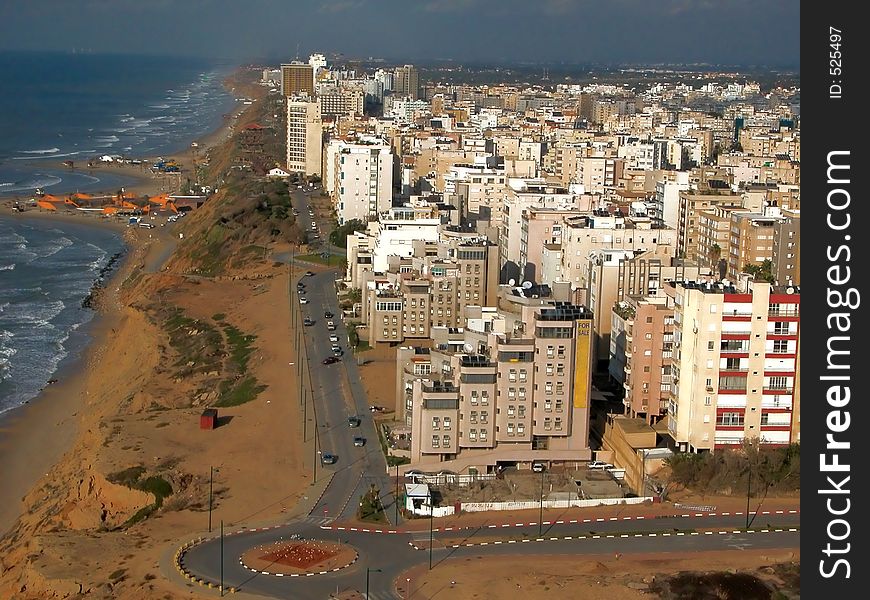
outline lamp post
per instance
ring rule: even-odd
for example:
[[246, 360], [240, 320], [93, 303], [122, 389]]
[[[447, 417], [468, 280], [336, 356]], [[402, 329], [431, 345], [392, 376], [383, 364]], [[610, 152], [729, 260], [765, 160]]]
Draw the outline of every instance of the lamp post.
[[396, 473], [395, 492], [394, 496], [395, 510], [395, 523], [398, 527], [399, 513], [399, 466], [400, 465], [396, 464]]
[[212, 530], [212, 519], [213, 497], [213, 476], [215, 472], [219, 472], [219, 468], [216, 468], [210, 465], [210, 473], [209, 496], [209, 511], [208, 528], [209, 534]]
[[375, 569], [366, 567], [366, 585], [365, 600], [369, 600], [369, 576], [370, 572], [382, 572], [382, 570], [380, 569]]
[[750, 525], [750, 506], [751, 484], [751, 478], [752, 470], [750, 465], [748, 480], [747, 491], [746, 514], [746, 529], [748, 529]]
[[220, 540], [220, 552], [221, 556], [220, 561], [220, 595], [223, 596], [224, 588], [224, 541], [223, 524], [223, 520], [220, 520], [220, 529], [221, 533]]
[[430, 504], [429, 502], [430, 514], [430, 533], [429, 556], [429, 570], [433, 569], [432, 568], [432, 556], [434, 539], [433, 534], [433, 526], [434, 514], [433, 499], [431, 489], [429, 492], [429, 496]]
[[410, 578], [406, 578], [407, 590], [407, 596], [408, 600], [410, 600], [411, 594], [411, 588], [410, 583], [411, 579]]
[[542, 469], [541, 474], [541, 478], [540, 501], [539, 526], [539, 538], [542, 534], [543, 520], [543, 502], [544, 480], [544, 472]]

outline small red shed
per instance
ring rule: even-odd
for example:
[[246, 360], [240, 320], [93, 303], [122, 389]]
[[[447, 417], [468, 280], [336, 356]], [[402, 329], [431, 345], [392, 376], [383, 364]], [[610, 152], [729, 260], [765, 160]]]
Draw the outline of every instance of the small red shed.
[[205, 409], [201, 415], [200, 422], [200, 429], [204, 429], [208, 430], [217, 428], [218, 413], [217, 409], [209, 408]]

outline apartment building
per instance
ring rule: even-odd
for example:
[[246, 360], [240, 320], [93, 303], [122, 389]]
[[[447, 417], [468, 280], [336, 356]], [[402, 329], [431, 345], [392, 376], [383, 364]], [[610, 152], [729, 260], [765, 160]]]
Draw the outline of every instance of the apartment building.
[[800, 259], [801, 253], [800, 210], [784, 210], [782, 214], [783, 218], [774, 224], [773, 243], [772, 273], [776, 283], [783, 285], [800, 285]]
[[405, 65], [395, 69], [394, 85], [393, 90], [397, 95], [407, 97], [412, 100], [417, 100], [420, 98], [419, 89], [419, 74], [417, 68], [412, 65]]
[[616, 188], [618, 182], [622, 177], [625, 160], [614, 156], [583, 156], [576, 159], [577, 169], [576, 181], [583, 185], [584, 192], [594, 194], [603, 194], [606, 190]]
[[697, 252], [696, 261], [715, 271], [720, 268], [720, 261], [724, 261], [724, 270], [719, 272], [719, 277], [725, 277], [728, 272], [728, 264], [730, 253], [732, 234], [732, 214], [737, 212], [750, 213], [748, 209], [731, 206], [715, 206], [711, 209], [697, 212], [698, 235]]
[[[404, 376], [401, 397], [406, 399], [406, 417], [411, 423], [411, 464], [403, 468], [449, 469], [455, 472], [494, 472], [499, 465], [529, 464], [533, 461], [572, 463], [589, 458], [588, 437], [591, 366], [590, 361], [591, 326], [587, 309], [566, 303], [523, 305], [519, 314], [500, 314], [484, 319], [468, 318], [469, 328], [434, 334], [436, 344], [429, 352], [429, 366], [424, 368], [415, 350], [409, 365], [398, 365]], [[473, 329], [475, 321], [488, 325], [479, 330]], [[429, 375], [411, 375], [408, 371], [427, 371]]]
[[722, 187], [683, 191], [679, 192], [679, 202], [677, 251], [678, 256], [694, 262], [698, 262], [703, 260], [699, 253], [699, 241], [700, 237], [699, 226], [699, 212], [712, 209], [717, 206], [725, 206], [742, 207], [742, 200], [740, 196], [731, 192], [727, 186]]
[[322, 115], [335, 117], [340, 116], [362, 116], [364, 113], [365, 97], [365, 93], [362, 88], [352, 87], [342, 87], [328, 86], [320, 89], [317, 95], [317, 98], [320, 105]]
[[393, 157], [389, 144], [378, 138], [362, 138], [357, 141], [351, 142], [340, 140], [330, 143], [327, 149], [326, 158], [331, 164], [331, 170], [335, 179], [331, 186], [333, 190], [333, 201], [339, 224], [355, 219], [363, 221], [376, 220], [379, 214], [389, 209], [392, 203]]
[[497, 248], [486, 239], [478, 238], [445, 241], [441, 244], [416, 244], [414, 258], [401, 260], [394, 256], [391, 262], [399, 264], [396, 269], [382, 274], [377, 272], [362, 276], [364, 322], [368, 328], [368, 344], [388, 343], [395, 344], [408, 339], [427, 339], [434, 328], [442, 327], [453, 328], [462, 327], [467, 306], [494, 305], [497, 296], [498, 258]]
[[799, 388], [794, 384], [799, 375], [800, 319], [800, 289], [752, 281], [744, 276], [737, 285], [727, 281], [676, 281], [664, 289], [674, 304], [674, 347], [671, 366], [672, 378], [668, 410], [668, 431], [680, 451], [698, 451], [738, 445], [748, 439], [757, 438], [764, 444], [783, 445], [799, 440]]
[[301, 97], [290, 97], [287, 102], [287, 171], [292, 172], [300, 172], [306, 175], [313, 175], [322, 176], [322, 124], [319, 104], [315, 101]]
[[289, 97], [306, 95], [313, 100], [315, 94], [314, 69], [313, 65], [297, 62], [281, 65], [281, 92], [285, 97]]
[[766, 260], [772, 260], [773, 256], [774, 234], [774, 225], [782, 220], [781, 217], [760, 213], [754, 213], [733, 211], [730, 216], [731, 221], [730, 228], [729, 250], [727, 259], [729, 272], [733, 278], [743, 271], [744, 267], [750, 264], [759, 265]]

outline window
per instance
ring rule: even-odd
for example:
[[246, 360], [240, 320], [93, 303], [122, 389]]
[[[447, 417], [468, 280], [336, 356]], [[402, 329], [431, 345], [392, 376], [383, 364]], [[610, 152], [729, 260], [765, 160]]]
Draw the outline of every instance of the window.
[[711, 406], [711, 396], [705, 396], [705, 406]]
[[565, 346], [563, 345], [559, 345], [557, 351], [557, 355], [560, 359], [565, 357]]
[[509, 382], [516, 382], [517, 378], [517, 373], [516, 369], [510, 369], [509, 372]]
[[472, 441], [476, 441], [477, 435], [477, 431], [476, 429], [473, 429], [469, 430], [469, 440]]
[[715, 348], [715, 342], [713, 341], [709, 341], [707, 345], [707, 349], [710, 351], [714, 350]]
[[725, 412], [717, 416], [716, 424], [724, 426], [743, 426], [744, 422], [744, 417], [743, 413], [735, 412]]
[[548, 381], [549, 382], [545, 382], [545, 393], [549, 395], [553, 394], [553, 383]]
[[774, 328], [773, 335], [788, 335], [789, 331], [789, 324], [786, 322], [774, 322]]
[[479, 431], [479, 435], [480, 441], [486, 441], [487, 437], [487, 432], [484, 428]]
[[482, 391], [481, 394], [481, 404], [483, 405], [487, 405], [488, 403], [488, 391]]
[[481, 411], [480, 416], [480, 420], [481, 424], [487, 424], [488, 420], [488, 411]]
[[434, 448], [438, 448], [439, 446], [439, 437], [437, 434], [432, 436], [432, 447]]
[[471, 391], [470, 399], [470, 403], [473, 405], [477, 405], [478, 403], [478, 393], [475, 389]]
[[547, 358], [554, 358], [554, 352], [555, 350], [553, 346], [547, 346]]
[[525, 426], [523, 423], [518, 423], [517, 426], [517, 434], [519, 435], [523, 435]]
[[551, 419], [548, 417], [544, 419], [544, 429], [547, 430], [551, 430], [552, 428]]
[[518, 396], [521, 400], [526, 398], [526, 387], [522, 387], [518, 389]]
[[525, 414], [526, 408], [524, 405], [519, 405], [518, 408], [518, 418], [522, 419], [525, 418]]
[[561, 430], [562, 428], [562, 420], [560, 417], [556, 417], [554, 421], [555, 429], [557, 430]]
[[442, 444], [444, 448], [450, 447], [450, 436], [446, 435], [445, 434], [442, 438]]
[[436, 430], [440, 429], [440, 421], [439, 417], [433, 417], [432, 420], [432, 430]]
[[564, 375], [564, 366], [563, 364], [559, 364], [557, 365], [556, 374], [560, 376]]
[[451, 427], [451, 418], [449, 417], [444, 417], [443, 420], [443, 428], [448, 431]]
[[513, 417], [515, 413], [515, 407], [514, 405], [510, 405], [509, 404], [507, 413], [509, 417]]
[[546, 412], [551, 412], [552, 410], [552, 405], [551, 401], [547, 400], [544, 404], [544, 408]]
[[525, 369], [520, 369], [519, 372], [519, 382], [523, 382], [527, 381], [527, 370]]
[[783, 354], [788, 353], [788, 342], [785, 340], [774, 340], [773, 345], [773, 353], [778, 354]]
[[512, 399], [516, 397], [516, 389], [514, 388], [509, 388], [508, 391], [508, 397]]
[[510, 437], [514, 435], [514, 423], [510, 422], [507, 425], [507, 433]]
[[763, 426], [768, 425], [769, 413], [764, 413], [764, 411], [761, 415], [761, 417], [760, 424]]

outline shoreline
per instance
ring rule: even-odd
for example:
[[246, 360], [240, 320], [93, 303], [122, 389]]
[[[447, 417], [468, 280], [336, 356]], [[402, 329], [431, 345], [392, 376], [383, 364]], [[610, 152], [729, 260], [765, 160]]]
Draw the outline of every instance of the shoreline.
[[[0, 216], [12, 219], [32, 219], [59, 224], [70, 223], [94, 227], [107, 227], [119, 233], [124, 243], [124, 255], [103, 284], [108, 293], [92, 319], [82, 326], [82, 333], [89, 338], [76, 357], [66, 363], [62, 361], [51, 376], [60, 375], [57, 383], [46, 385], [33, 399], [0, 414], [0, 454], [4, 459], [4, 485], [0, 487], [0, 538], [7, 534], [26, 509], [23, 500], [39, 481], [71, 448], [79, 433], [79, 422], [86, 407], [87, 386], [89, 367], [111, 343], [111, 337], [122, 317], [117, 290], [126, 278], [133, 265], [152, 251], [159, 251], [169, 241], [162, 236], [143, 238], [119, 220], [101, 218], [96, 214], [71, 210], [57, 212], [34, 209], [19, 212], [13, 211], [12, 204], [21, 197], [0, 196]], [[184, 167], [181, 176], [189, 174], [199, 158], [231, 136], [236, 119], [241, 109], [231, 111], [232, 117], [222, 119], [220, 126], [197, 140], [198, 147], [190, 147], [175, 156]], [[138, 166], [126, 165], [116, 168], [139, 182], [125, 189], [139, 195], [160, 193], [158, 178], [141, 172]], [[102, 167], [114, 171], [116, 167]]]

